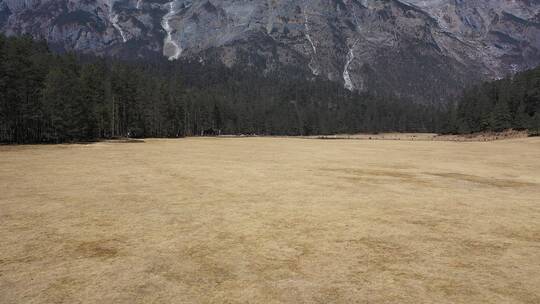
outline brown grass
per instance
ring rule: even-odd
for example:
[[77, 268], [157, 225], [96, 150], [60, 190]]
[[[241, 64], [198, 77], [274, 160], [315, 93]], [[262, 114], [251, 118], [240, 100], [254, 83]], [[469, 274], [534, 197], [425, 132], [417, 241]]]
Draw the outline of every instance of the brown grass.
[[529, 137], [529, 133], [526, 129], [520, 131], [511, 129], [500, 132], [484, 132], [460, 135], [447, 135], [432, 133], [385, 133], [371, 134], [367, 133], [353, 134], [342, 134], [322, 136], [317, 135], [313, 136], [308, 136], [305, 138], [318, 139], [335, 140], [340, 139], [363, 140], [397, 140], [420, 141], [443, 141], [466, 142], [482, 142], [513, 139], [520, 139]]
[[147, 140], [143, 143], [103, 143], [79, 145], [0, 147], [0, 303], [472, 303], [540, 303], [540, 138], [488, 142], [386, 141], [313, 140], [289, 138], [194, 138], [178, 140]]

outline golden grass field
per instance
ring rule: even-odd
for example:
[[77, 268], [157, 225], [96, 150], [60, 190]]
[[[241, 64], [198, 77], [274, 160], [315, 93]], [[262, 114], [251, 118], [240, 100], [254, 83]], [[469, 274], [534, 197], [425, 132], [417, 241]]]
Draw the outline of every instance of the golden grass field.
[[0, 303], [409, 303], [540, 303], [540, 139], [518, 139], [490, 142], [324, 140], [292, 138], [192, 138], [177, 140], [147, 140], [143, 143], [99, 143], [86, 145], [0, 146]]

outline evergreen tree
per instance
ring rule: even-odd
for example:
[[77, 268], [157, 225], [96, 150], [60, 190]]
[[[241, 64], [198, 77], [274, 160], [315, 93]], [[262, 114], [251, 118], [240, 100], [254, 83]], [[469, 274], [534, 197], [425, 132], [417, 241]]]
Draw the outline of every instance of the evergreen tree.
[[532, 118], [530, 121], [530, 125], [529, 128], [532, 132], [535, 135], [540, 136], [540, 112], [537, 112]]
[[104, 82], [105, 78], [105, 66], [101, 63], [96, 63], [94, 64], [87, 64], [82, 66], [80, 78], [81, 94], [79, 109], [80, 122], [82, 126], [81, 135], [86, 139], [90, 139], [103, 138], [105, 135], [105, 131], [108, 125], [107, 120], [107, 107], [105, 95], [105, 86]]
[[396, 131], [409, 132], [452, 132], [465, 133], [526, 127], [537, 130], [540, 107], [540, 68], [519, 74], [512, 78], [476, 86], [466, 91], [458, 102], [445, 108], [420, 104], [390, 95], [384, 96], [349, 92], [340, 85], [320, 78], [307, 79], [302, 71], [290, 67], [277, 69], [263, 74], [256, 67], [239, 65], [229, 68], [218, 62], [207, 61], [203, 65], [195, 61], [170, 62], [165, 59], [156, 59], [152, 61], [124, 61], [71, 54], [53, 55], [43, 42], [36, 42], [28, 37], [4, 37], [0, 35], [0, 141], [11, 143], [52, 142], [91, 140], [121, 136], [140, 137], [173, 137], [199, 135], [205, 130], [218, 131], [228, 134], [298, 135]]
[[44, 81], [43, 100], [43, 107], [47, 129], [44, 135], [44, 140], [58, 142], [81, 139], [85, 129], [85, 114], [81, 107], [82, 103], [79, 78], [77, 74], [64, 61], [59, 61], [59, 65], [51, 68]]
[[459, 133], [466, 133], [484, 131], [501, 131], [505, 129], [513, 128], [518, 129], [533, 128], [535, 115], [540, 112], [540, 67], [535, 69], [518, 74], [511, 78], [505, 79], [476, 86], [466, 91], [458, 102], [455, 123], [455, 130]]
[[499, 101], [495, 106], [491, 115], [491, 129], [498, 132], [511, 128], [511, 116], [508, 105], [505, 101]]

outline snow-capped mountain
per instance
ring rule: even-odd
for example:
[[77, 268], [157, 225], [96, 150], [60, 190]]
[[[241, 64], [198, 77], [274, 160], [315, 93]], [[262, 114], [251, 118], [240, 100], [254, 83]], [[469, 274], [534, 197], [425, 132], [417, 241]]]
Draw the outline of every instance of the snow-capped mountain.
[[8, 35], [28, 34], [46, 39], [54, 49], [129, 57], [144, 57], [160, 54], [172, 60], [187, 58], [203, 60], [208, 56], [216, 57], [229, 66], [240, 62], [255, 65], [263, 70], [272, 69], [282, 65], [293, 65], [304, 68], [307, 74], [341, 82], [349, 90], [370, 90], [394, 93], [424, 100], [435, 100], [453, 93], [476, 80], [497, 78], [540, 65], [540, 0], [432, 0], [428, 1], [412, 0], [178, 0], [174, 1], [158, 0], [0, 0], [0, 29]]

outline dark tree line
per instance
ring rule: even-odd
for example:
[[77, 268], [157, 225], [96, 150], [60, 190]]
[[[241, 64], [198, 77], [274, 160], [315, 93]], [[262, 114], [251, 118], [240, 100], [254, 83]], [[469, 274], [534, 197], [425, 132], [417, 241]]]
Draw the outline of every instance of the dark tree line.
[[15, 143], [30, 143], [84, 141], [118, 137], [177, 137], [199, 135], [206, 130], [218, 130], [223, 134], [294, 135], [395, 131], [433, 131], [439, 128], [440, 111], [430, 107], [388, 97], [352, 94], [338, 84], [321, 80], [309, 80], [299, 71], [285, 68], [264, 74], [254, 67], [239, 65], [231, 69], [217, 62], [170, 62], [158, 59], [134, 62], [66, 54], [60, 55], [51, 53], [45, 43], [33, 41], [27, 37], [0, 37], [0, 142]]
[[94, 140], [119, 137], [178, 137], [199, 135], [209, 130], [213, 134], [303, 135], [370, 132], [430, 132], [467, 133], [487, 131], [499, 131], [510, 128], [540, 130], [540, 68], [519, 74], [514, 77], [480, 85], [467, 90], [455, 105], [442, 108], [387, 96], [351, 93], [336, 83], [319, 79], [308, 80], [303, 72], [290, 67], [263, 73], [260, 68], [238, 65], [230, 69], [217, 62], [180, 61], [172, 62], [162, 59], [153, 59], [142, 61], [124, 61], [71, 54], [52, 54], [44, 42], [37, 42], [28, 37], [0, 37], [0, 143], [51, 143]]
[[502, 131], [508, 129], [522, 130], [527, 129], [536, 134], [540, 133], [540, 67], [500, 80], [481, 84], [465, 91], [462, 97], [457, 104], [449, 108], [441, 120], [445, 122], [442, 131], [449, 133], [455, 133], [462, 134], [489, 131]]

